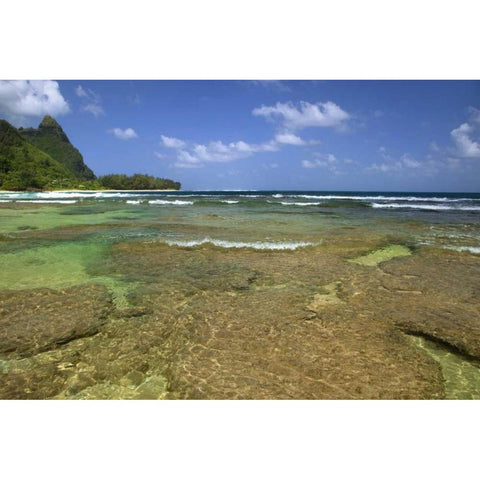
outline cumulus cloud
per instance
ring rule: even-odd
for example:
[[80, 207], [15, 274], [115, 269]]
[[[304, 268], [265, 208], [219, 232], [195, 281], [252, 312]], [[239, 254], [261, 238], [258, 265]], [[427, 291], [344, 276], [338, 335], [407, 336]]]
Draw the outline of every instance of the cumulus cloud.
[[457, 128], [451, 131], [450, 133], [456, 147], [456, 156], [463, 158], [480, 158], [480, 143], [474, 140], [472, 137], [475, 131], [474, 127], [468, 123], [463, 123]]
[[82, 99], [82, 105], [81, 109], [90, 113], [97, 117], [101, 115], [106, 115], [102, 105], [101, 98], [97, 93], [90, 89], [85, 89], [80, 85], [78, 85], [75, 90], [77, 96]]
[[253, 109], [252, 114], [256, 116], [261, 116], [268, 120], [280, 122], [284, 129], [289, 130], [297, 130], [309, 127], [334, 127], [339, 128], [344, 127], [345, 122], [351, 118], [349, 114], [336, 104], [330, 101], [323, 103], [312, 103], [301, 101], [297, 106], [291, 102], [283, 103], [278, 102], [273, 106], [263, 106]]
[[284, 133], [280, 134], [275, 135], [275, 141], [282, 144], [294, 145], [299, 146], [306, 145], [306, 143], [303, 139], [296, 135], [292, 133]]
[[124, 140], [128, 140], [136, 138], [138, 138], [138, 136], [134, 129], [130, 128], [123, 129], [119, 128], [115, 128], [110, 130], [107, 132], [112, 134], [119, 139]]
[[180, 168], [197, 168], [203, 166], [208, 163], [225, 163], [249, 157], [255, 153], [278, 151], [281, 144], [274, 139], [260, 144], [256, 144], [248, 143], [242, 140], [234, 142], [226, 143], [219, 141], [214, 141], [204, 144], [190, 143], [177, 138], [161, 135], [161, 145], [177, 151], [176, 161], [173, 165]]
[[198, 168], [202, 166], [200, 160], [196, 157], [192, 155], [186, 151], [182, 150], [178, 151], [177, 160], [174, 164], [175, 167], [180, 168]]
[[250, 144], [243, 141], [231, 142], [227, 144], [220, 141], [214, 141], [207, 144], [195, 144], [193, 148], [193, 153], [195, 157], [204, 162], [228, 162], [239, 159], [248, 157], [257, 152], [276, 151], [278, 147], [275, 142], [268, 142], [260, 144]]
[[161, 141], [162, 145], [168, 148], [179, 149], [181, 149], [185, 147], [186, 143], [183, 141], [179, 139], [172, 137], [161, 135]]
[[314, 140], [307, 141], [290, 131], [284, 130], [275, 135], [271, 140], [260, 143], [249, 143], [242, 140], [234, 142], [225, 143], [219, 140], [203, 144], [191, 143], [177, 138], [161, 135], [161, 141], [160, 143], [163, 147], [173, 149], [177, 151], [177, 160], [173, 165], [180, 168], [196, 168], [212, 162], [223, 163], [230, 162], [249, 157], [256, 153], [279, 151], [284, 145], [299, 146], [313, 145], [320, 143]]
[[25, 117], [38, 117], [46, 115], [57, 116], [66, 114], [70, 112], [70, 107], [60, 91], [59, 84], [55, 81], [35, 80], [2, 81], [0, 83], [0, 113], [10, 119], [15, 119], [19, 120]]

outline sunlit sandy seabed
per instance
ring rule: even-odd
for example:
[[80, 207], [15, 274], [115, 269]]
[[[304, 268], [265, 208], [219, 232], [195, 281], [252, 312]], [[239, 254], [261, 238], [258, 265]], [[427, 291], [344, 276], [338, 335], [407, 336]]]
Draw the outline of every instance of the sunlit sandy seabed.
[[201, 398], [208, 399], [382, 399], [480, 398], [480, 194], [327, 193], [323, 192], [45, 192], [41, 193], [0, 193], [0, 398], [153, 399]]

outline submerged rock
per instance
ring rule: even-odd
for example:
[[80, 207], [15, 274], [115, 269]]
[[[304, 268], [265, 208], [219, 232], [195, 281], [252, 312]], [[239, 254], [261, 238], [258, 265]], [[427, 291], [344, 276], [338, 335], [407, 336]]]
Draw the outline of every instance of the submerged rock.
[[321, 311], [324, 307], [329, 306], [342, 304], [344, 302], [337, 296], [338, 290], [341, 285], [340, 283], [334, 282], [323, 287], [323, 291], [319, 293], [314, 295], [313, 300], [306, 308], [310, 311], [317, 313]]
[[0, 310], [2, 314], [0, 320], [0, 353], [8, 353], [13, 352], [23, 356], [52, 349], [75, 339], [96, 334], [112, 308], [111, 297], [107, 290], [104, 286], [90, 284], [70, 288], [63, 291], [56, 291], [44, 289], [0, 293]]

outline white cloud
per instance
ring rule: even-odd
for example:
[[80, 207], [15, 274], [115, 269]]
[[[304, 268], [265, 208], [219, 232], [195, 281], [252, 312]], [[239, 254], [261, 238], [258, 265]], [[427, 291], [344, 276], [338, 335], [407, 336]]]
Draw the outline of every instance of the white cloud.
[[291, 89], [285, 82], [278, 80], [251, 80], [247, 82], [252, 85], [265, 87], [266, 88], [272, 88], [279, 91], [291, 91]]
[[122, 129], [120, 128], [115, 128], [110, 130], [107, 132], [112, 134], [119, 139], [124, 140], [128, 140], [133, 139], [138, 137], [137, 133], [131, 128]]
[[81, 85], [78, 85], [75, 90], [76, 95], [82, 99], [83, 104], [81, 109], [90, 113], [97, 117], [101, 115], [105, 115], [105, 112], [101, 103], [101, 97], [97, 93], [90, 89], [85, 90]]
[[155, 151], [153, 153], [155, 157], [157, 157], [159, 159], [163, 159], [167, 156], [163, 154]]
[[88, 94], [83, 88], [81, 85], [78, 85], [75, 90], [76, 95], [79, 97], [84, 98], [88, 98]]
[[480, 143], [472, 139], [471, 137], [475, 130], [473, 126], [468, 123], [464, 123], [458, 127], [450, 132], [451, 135], [456, 147], [456, 155], [462, 158], [480, 158]]
[[292, 133], [284, 133], [280, 134], [275, 135], [275, 141], [282, 144], [294, 145], [299, 146], [306, 145], [306, 142], [302, 139], [296, 135]]
[[402, 168], [400, 162], [396, 162], [392, 164], [381, 163], [381, 164], [374, 163], [367, 167], [367, 170], [379, 171], [385, 173], [395, 171], [397, 171]]
[[172, 148], [177, 150], [177, 160], [173, 165], [180, 168], [197, 168], [202, 166], [207, 163], [226, 163], [249, 157], [255, 153], [260, 152], [269, 152], [279, 150], [279, 144], [274, 140], [269, 141], [261, 144], [250, 144], [241, 140], [236, 142], [224, 143], [221, 141], [213, 141], [207, 144], [197, 144], [187, 145], [187, 142], [175, 138], [162, 136], [162, 144], [168, 148]]
[[226, 144], [220, 141], [215, 141], [208, 144], [196, 144], [193, 148], [193, 154], [200, 160], [206, 162], [228, 162], [243, 158], [249, 157], [254, 153], [259, 152], [274, 151], [278, 150], [278, 146], [273, 141], [260, 144], [251, 144], [241, 141], [233, 142]]
[[401, 161], [404, 166], [408, 168], [418, 168], [421, 166], [421, 162], [418, 161], [408, 154], [404, 154], [401, 158]]
[[102, 115], [106, 114], [105, 113], [102, 106], [98, 104], [92, 103], [88, 104], [83, 107], [83, 110], [91, 113], [96, 117]]
[[179, 139], [173, 137], [169, 137], [162, 135], [161, 136], [161, 141], [163, 145], [164, 146], [168, 148], [179, 149], [181, 149], [185, 147], [186, 143], [183, 141]]
[[319, 142], [313, 141], [306, 141], [291, 132], [278, 133], [272, 140], [257, 144], [250, 143], [240, 140], [235, 142], [225, 143], [219, 140], [210, 142], [206, 144], [192, 144], [177, 138], [161, 135], [161, 143], [164, 147], [177, 150], [177, 160], [173, 165], [179, 168], [196, 168], [202, 166], [207, 163], [226, 163], [249, 157], [256, 153], [269, 152], [274, 152], [280, 150], [283, 145], [301, 146], [315, 144]]
[[301, 100], [298, 107], [291, 102], [283, 103], [277, 102], [275, 106], [262, 106], [253, 110], [252, 114], [256, 116], [262, 116], [268, 120], [278, 121], [288, 130], [296, 130], [308, 127], [335, 127], [339, 128], [344, 127], [344, 123], [352, 117], [349, 114], [333, 102], [318, 103], [312, 104]]
[[303, 168], [310, 168], [308, 169], [320, 167], [328, 168], [333, 171], [337, 169], [336, 165], [338, 161], [334, 154], [330, 154], [316, 153], [315, 155], [317, 158], [310, 160], [303, 160], [301, 163]]
[[418, 169], [423, 173], [427, 173], [432, 172], [437, 162], [433, 161], [419, 161], [413, 157], [408, 153], [403, 154], [399, 159], [395, 159], [389, 155], [383, 146], [379, 150], [382, 157], [385, 161], [381, 163], [373, 163], [366, 167], [366, 170], [375, 171], [385, 173], [398, 172], [396, 173], [408, 172], [412, 173], [410, 169]]
[[60, 91], [59, 84], [55, 81], [36, 80], [2, 81], [0, 83], [0, 113], [8, 118], [14, 118], [18, 119], [31, 116], [36, 117], [47, 115], [57, 116], [66, 114], [70, 112], [70, 107]]
[[470, 115], [470, 119], [471, 121], [476, 123], [480, 123], [480, 109], [470, 106], [468, 109]]
[[315, 168], [320, 165], [318, 165], [318, 161], [302, 160], [302, 162], [301, 163], [303, 168]]
[[180, 168], [198, 168], [202, 166], [200, 160], [188, 152], [184, 150], [180, 150], [177, 156], [177, 160], [174, 164], [175, 167]]

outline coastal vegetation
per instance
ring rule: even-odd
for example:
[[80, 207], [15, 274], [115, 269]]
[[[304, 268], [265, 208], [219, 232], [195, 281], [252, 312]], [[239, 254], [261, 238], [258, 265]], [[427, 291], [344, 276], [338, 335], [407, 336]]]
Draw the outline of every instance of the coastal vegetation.
[[176, 190], [180, 189], [180, 183], [168, 179], [156, 178], [150, 175], [141, 174], [136, 174], [129, 176], [122, 174], [112, 174], [99, 177], [98, 180], [105, 188], [119, 190], [142, 190], [165, 189], [171, 189]]
[[170, 179], [158, 178], [150, 175], [136, 174], [129, 176], [122, 174], [115, 174], [107, 175], [97, 178], [92, 170], [86, 165], [80, 152], [71, 143], [59, 123], [52, 117], [46, 115], [37, 129], [31, 128], [21, 128], [17, 129], [4, 120], [0, 120], [0, 190], [25, 191], [71, 189], [94, 190], [114, 189], [125, 190], [171, 189], [176, 190], [180, 189], [181, 184]]

